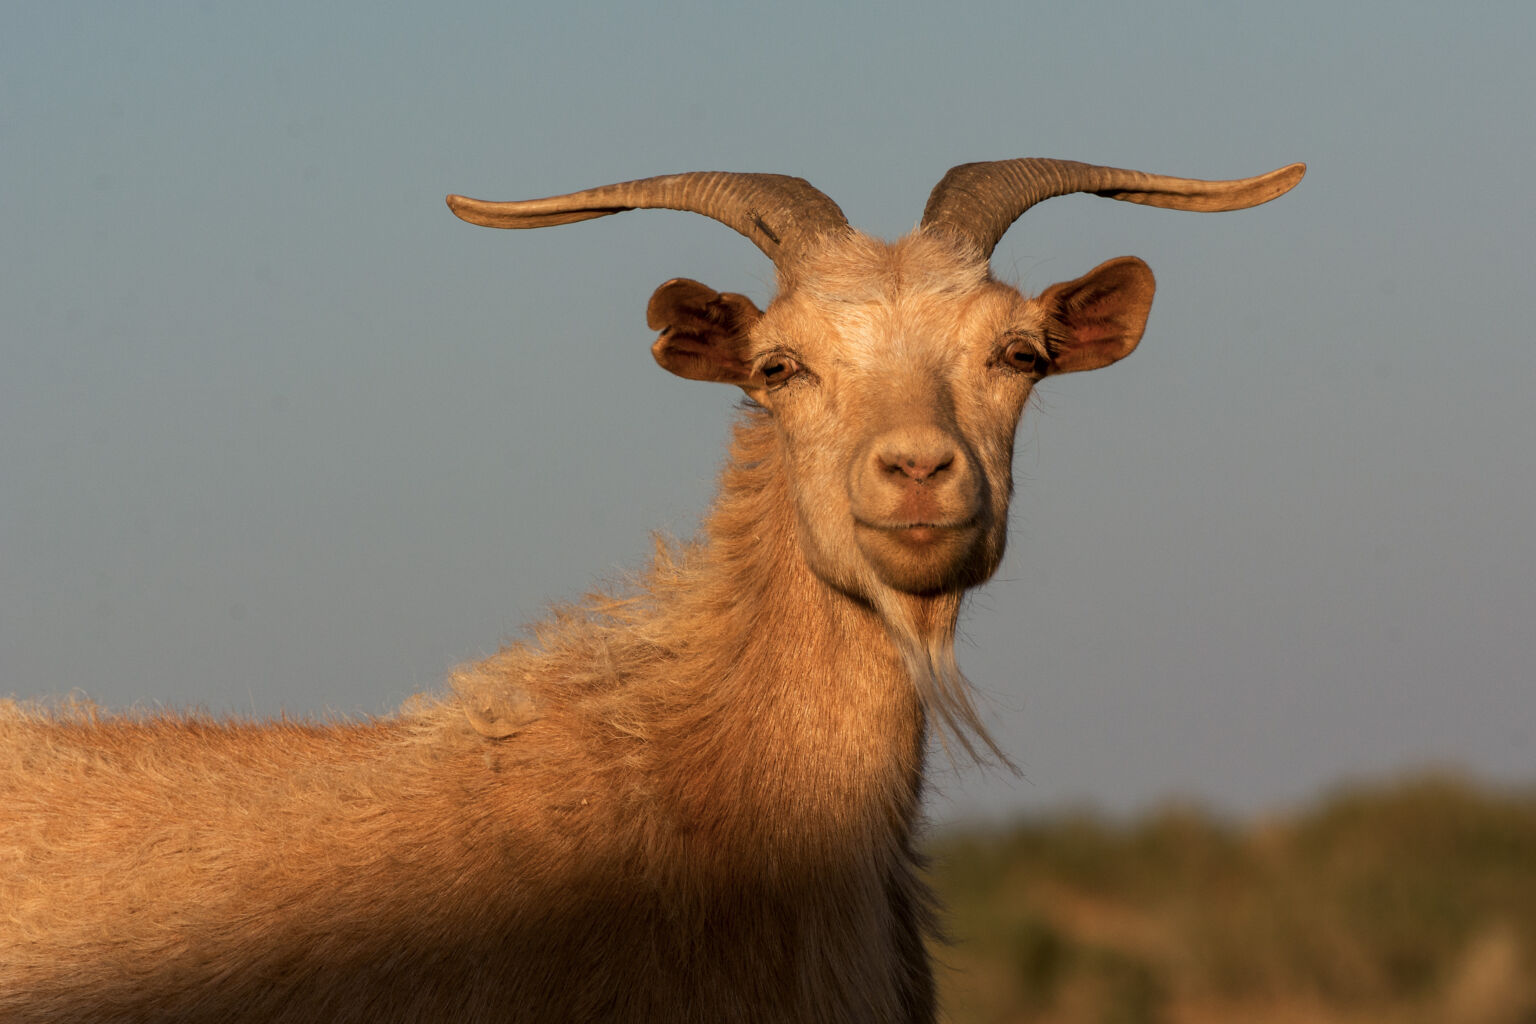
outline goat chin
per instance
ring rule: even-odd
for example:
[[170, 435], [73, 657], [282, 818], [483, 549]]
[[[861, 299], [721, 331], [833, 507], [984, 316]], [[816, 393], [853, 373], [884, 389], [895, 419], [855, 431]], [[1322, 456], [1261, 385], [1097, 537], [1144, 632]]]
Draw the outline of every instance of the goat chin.
[[913, 526], [883, 527], [859, 526], [856, 533], [859, 549], [882, 583], [897, 590], [918, 595], [963, 589], [976, 583], [976, 573], [990, 571], [984, 566], [978, 569], [977, 560], [985, 540], [984, 532], [978, 525], [942, 526], [918, 524]]

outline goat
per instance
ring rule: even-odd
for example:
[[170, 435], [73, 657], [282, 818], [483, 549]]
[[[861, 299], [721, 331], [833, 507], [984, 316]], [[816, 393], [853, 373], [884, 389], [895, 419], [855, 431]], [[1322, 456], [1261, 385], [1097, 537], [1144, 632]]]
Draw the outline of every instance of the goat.
[[646, 311], [658, 364], [680, 377], [736, 384], [746, 395], [718, 492], [696, 543], [661, 547], [631, 594], [594, 596], [541, 622], [531, 638], [452, 674], [450, 692], [417, 698], [388, 719], [343, 723], [225, 721], [191, 714], [110, 715], [90, 706], [10, 704], [0, 711], [0, 1018], [9, 1021], [933, 1021], [936, 1009], [928, 951], [935, 916], [915, 841], [930, 728], [995, 749], [979, 722], [951, 649], [962, 594], [994, 573], [1004, 550], [1015, 427], [1031, 390], [1044, 375], [1093, 369], [1126, 357], [1142, 336], [1155, 284], [1144, 262], [1124, 256], [1030, 299], [990, 275], [990, 253], [1012, 222], [1037, 201], [1078, 191], [1186, 211], [1239, 209], [1274, 199], [1301, 180], [1302, 164], [1251, 179], [1209, 183], [1060, 161], [1024, 159], [958, 166], [932, 190], [919, 228], [892, 244], [855, 232], [833, 201], [798, 177], [700, 172], [646, 179], [540, 200], [497, 204], [450, 195], [450, 209], [469, 223], [512, 229], [555, 225], [643, 207], [700, 212], [744, 234], [775, 262], [779, 292], [767, 308], [687, 279], [661, 284]]

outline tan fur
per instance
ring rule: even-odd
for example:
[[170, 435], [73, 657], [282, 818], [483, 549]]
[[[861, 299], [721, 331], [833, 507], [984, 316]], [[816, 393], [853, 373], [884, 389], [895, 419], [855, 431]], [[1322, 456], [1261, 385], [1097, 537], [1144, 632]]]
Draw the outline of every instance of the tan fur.
[[[225, 722], [191, 715], [112, 716], [87, 705], [0, 707], [0, 1021], [932, 1021], [935, 1010], [925, 942], [932, 921], [914, 850], [928, 718], [979, 731], [951, 650], [961, 593], [993, 572], [1004, 548], [1014, 427], [1035, 379], [1008, 364], [1014, 341], [1041, 355], [1077, 352], [1073, 315], [993, 281], [974, 245], [920, 232], [891, 245], [851, 233], [826, 239], [760, 317], [748, 301], [685, 282], [658, 291], [659, 360], [683, 375], [733, 380], [755, 400], [739, 421], [718, 496], [696, 544], [661, 549], [629, 593], [594, 595], [538, 624], [529, 640], [454, 673], [451, 693], [416, 699], [390, 719], [342, 724]], [[1108, 359], [1073, 355], [1083, 369]]]

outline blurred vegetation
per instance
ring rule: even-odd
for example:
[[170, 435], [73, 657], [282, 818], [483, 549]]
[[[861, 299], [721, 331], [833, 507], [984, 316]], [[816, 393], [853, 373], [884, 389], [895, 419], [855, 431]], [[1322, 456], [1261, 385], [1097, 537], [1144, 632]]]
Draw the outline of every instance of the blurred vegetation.
[[1001, 829], [951, 831], [931, 842], [932, 879], [943, 901], [950, 943], [936, 947], [943, 1005], [952, 1024], [1020, 1022], [1115, 1024], [1536, 1024], [1536, 791], [1492, 791], [1444, 774], [1338, 791], [1307, 810], [1241, 827], [1193, 808], [1175, 806], [1120, 824], [1088, 813], [1062, 813]]

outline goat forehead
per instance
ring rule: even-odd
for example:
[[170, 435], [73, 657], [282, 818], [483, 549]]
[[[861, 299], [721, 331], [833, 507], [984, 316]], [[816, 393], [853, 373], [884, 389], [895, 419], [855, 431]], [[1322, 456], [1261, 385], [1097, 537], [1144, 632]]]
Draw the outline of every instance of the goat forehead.
[[926, 294], [960, 296], [980, 289], [988, 279], [987, 262], [973, 246], [944, 235], [931, 235], [918, 231], [891, 244], [856, 232], [829, 238], [804, 262], [800, 287], [809, 298], [826, 306], [894, 303], [906, 296]]
[[854, 233], [828, 242], [806, 262], [797, 277], [780, 324], [796, 349], [821, 349], [823, 356], [845, 365], [889, 364], [892, 359], [912, 359], [938, 367], [947, 360], [957, 337], [979, 318], [986, 323], [1001, 316], [996, 299], [1017, 295], [991, 282], [985, 260], [966, 244], [944, 236], [935, 237], [918, 232], [892, 244]]

